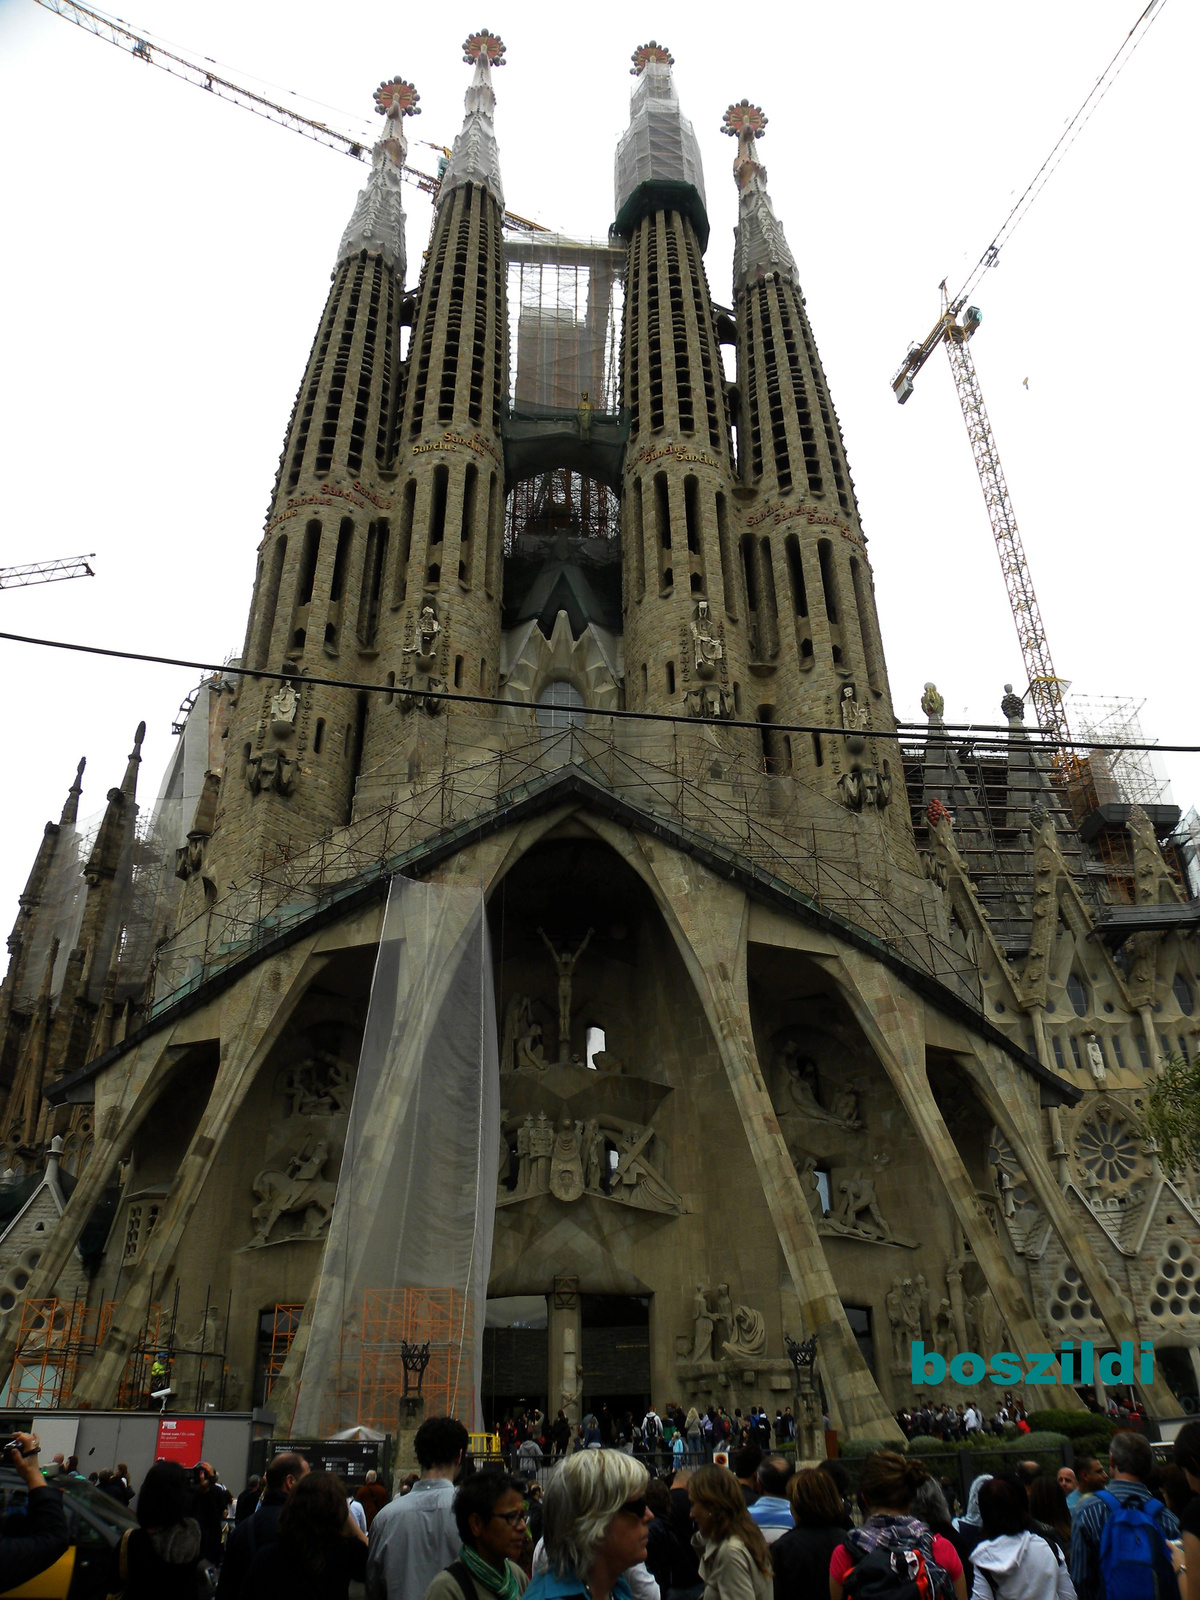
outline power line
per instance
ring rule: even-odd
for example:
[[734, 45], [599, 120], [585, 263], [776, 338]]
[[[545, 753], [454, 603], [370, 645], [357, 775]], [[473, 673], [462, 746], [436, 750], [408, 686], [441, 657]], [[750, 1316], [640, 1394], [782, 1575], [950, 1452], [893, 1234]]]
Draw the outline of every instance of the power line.
[[[1, 632], [0, 640], [130, 661], [301, 685], [336, 687], [393, 697], [411, 693], [415, 698], [490, 706], [505, 710], [538, 709], [535, 704], [455, 691], [407, 690], [396, 684], [379, 684], [187, 659]], [[776, 733], [803, 733], [842, 736], [847, 730], [840, 726], [694, 717], [686, 714], [610, 709], [588, 713], [609, 718], [762, 732], [765, 725]], [[1165, 753], [1200, 754], [1200, 745], [1172, 745], [1124, 742], [1102, 743], [1091, 740], [1064, 740], [1045, 736], [1039, 729], [1028, 729], [1023, 736], [1028, 748], [1052, 750], [1065, 746], [1098, 751], [1144, 750]], [[983, 746], [1007, 745], [1014, 732], [1008, 726], [942, 723], [937, 731], [954, 736], [949, 742]], [[930, 736], [928, 724], [897, 721], [893, 729], [871, 729], [869, 736], [910, 741], [913, 731]]]

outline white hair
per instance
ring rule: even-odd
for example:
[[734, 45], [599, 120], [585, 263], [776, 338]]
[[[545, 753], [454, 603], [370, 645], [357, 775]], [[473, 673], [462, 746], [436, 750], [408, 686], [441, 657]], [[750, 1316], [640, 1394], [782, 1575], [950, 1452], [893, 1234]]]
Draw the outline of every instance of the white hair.
[[572, 1454], [563, 1461], [543, 1494], [543, 1537], [548, 1560], [560, 1578], [588, 1576], [613, 1517], [627, 1501], [644, 1493], [650, 1478], [646, 1468], [630, 1456], [613, 1449], [590, 1449]]

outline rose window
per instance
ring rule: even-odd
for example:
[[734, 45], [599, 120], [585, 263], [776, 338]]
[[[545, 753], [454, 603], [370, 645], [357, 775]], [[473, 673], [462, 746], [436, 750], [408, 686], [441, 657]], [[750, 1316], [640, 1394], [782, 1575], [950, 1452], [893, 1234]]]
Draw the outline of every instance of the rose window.
[[1168, 1242], [1157, 1266], [1149, 1310], [1156, 1318], [1192, 1321], [1200, 1317], [1200, 1263], [1189, 1244], [1178, 1238], [1172, 1238]]
[[1096, 1117], [1086, 1122], [1078, 1134], [1077, 1152], [1084, 1166], [1101, 1182], [1118, 1183], [1126, 1180], [1139, 1164], [1139, 1152], [1136, 1138], [1126, 1125], [1114, 1118]]

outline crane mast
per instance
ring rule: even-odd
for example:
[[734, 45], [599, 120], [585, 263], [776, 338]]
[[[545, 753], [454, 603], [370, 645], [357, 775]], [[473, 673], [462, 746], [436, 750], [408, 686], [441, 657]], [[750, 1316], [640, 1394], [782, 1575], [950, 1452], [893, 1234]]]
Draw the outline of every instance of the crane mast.
[[90, 563], [94, 558], [94, 552], [78, 557], [0, 568], [0, 589], [20, 587], [65, 580], [80, 577], [91, 577], [95, 575]]

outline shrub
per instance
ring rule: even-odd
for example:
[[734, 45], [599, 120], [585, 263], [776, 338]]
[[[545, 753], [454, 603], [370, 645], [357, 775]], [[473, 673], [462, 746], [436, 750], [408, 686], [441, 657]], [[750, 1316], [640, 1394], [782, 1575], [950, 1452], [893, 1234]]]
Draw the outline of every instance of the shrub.
[[1028, 1454], [1041, 1450], [1057, 1450], [1070, 1441], [1064, 1432], [1037, 1429], [1019, 1439], [1019, 1447]]
[[1088, 1411], [1043, 1410], [1028, 1413], [1028, 1419], [1031, 1429], [1053, 1431], [1064, 1434], [1072, 1440], [1101, 1438], [1106, 1442], [1116, 1430], [1116, 1425], [1107, 1418]]
[[898, 1441], [879, 1439], [839, 1440], [839, 1454], [844, 1457], [861, 1459], [878, 1451], [894, 1451], [902, 1454], [907, 1447], [904, 1441]]
[[906, 1447], [906, 1453], [915, 1456], [920, 1456], [931, 1453], [944, 1453], [955, 1448], [954, 1444], [929, 1435], [916, 1435], [909, 1440]]

